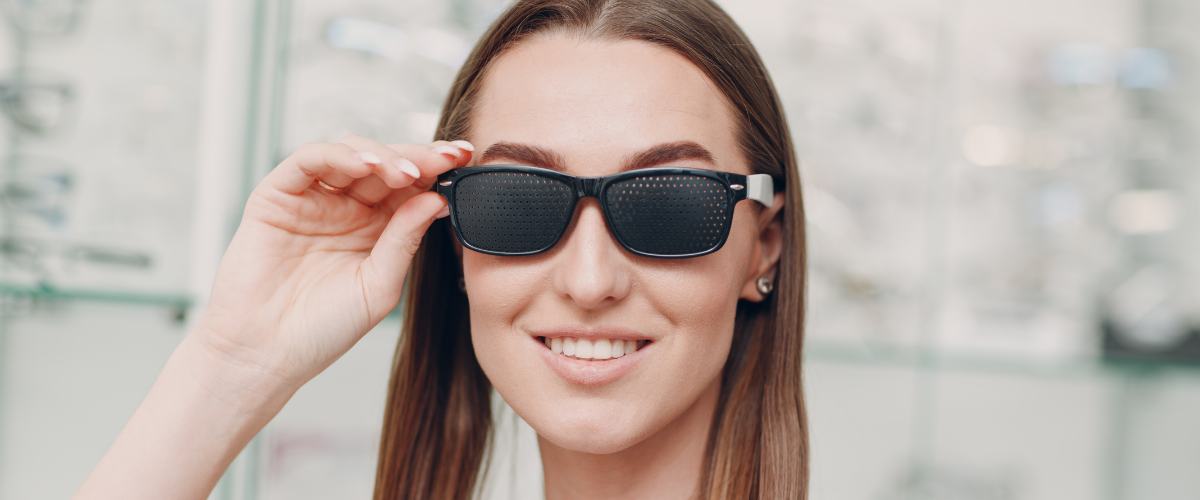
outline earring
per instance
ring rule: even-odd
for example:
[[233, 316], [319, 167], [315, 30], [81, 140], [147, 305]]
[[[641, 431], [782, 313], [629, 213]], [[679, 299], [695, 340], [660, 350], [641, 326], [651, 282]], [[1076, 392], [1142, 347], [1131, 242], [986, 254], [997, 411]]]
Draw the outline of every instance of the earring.
[[457, 284], [459, 290], [465, 293], [466, 291], [465, 281], [465, 277], [460, 276], [460, 277]]
[[757, 289], [761, 294], [765, 296], [770, 294], [774, 290], [774, 285], [772, 279], [766, 276], [760, 276], [756, 281], [756, 285]]

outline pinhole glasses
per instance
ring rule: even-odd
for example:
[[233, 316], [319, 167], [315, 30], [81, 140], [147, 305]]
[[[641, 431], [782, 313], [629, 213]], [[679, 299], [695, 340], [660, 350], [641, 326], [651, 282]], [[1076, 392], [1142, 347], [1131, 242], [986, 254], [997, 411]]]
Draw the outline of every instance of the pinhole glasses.
[[568, 228], [579, 200], [584, 197], [597, 197], [611, 233], [622, 247], [637, 255], [662, 258], [684, 258], [709, 254], [721, 248], [727, 239], [735, 205], [745, 199], [755, 200], [768, 207], [772, 204], [774, 192], [772, 178], [767, 174], [744, 175], [701, 169], [666, 167], [633, 170], [603, 177], [585, 178], [537, 167], [514, 165], [488, 165], [454, 169], [438, 176], [437, 192], [448, 200], [450, 219], [456, 238], [464, 247], [486, 254], [508, 256], [534, 255], [553, 248]]

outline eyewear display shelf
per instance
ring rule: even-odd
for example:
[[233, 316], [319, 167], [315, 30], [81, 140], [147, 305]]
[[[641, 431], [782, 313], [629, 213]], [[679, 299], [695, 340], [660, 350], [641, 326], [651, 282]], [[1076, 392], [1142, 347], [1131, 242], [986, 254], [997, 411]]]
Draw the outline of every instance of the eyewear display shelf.
[[10, 298], [54, 301], [59, 300], [78, 300], [148, 305], [155, 306], [166, 306], [183, 311], [192, 305], [193, 299], [189, 296], [181, 294], [174, 295], [168, 294], [149, 294], [98, 289], [64, 289], [42, 284], [34, 286], [4, 282], [0, 281], [0, 294]]
[[0, 75], [0, 215], [0, 296], [41, 300], [86, 300], [168, 306], [183, 311], [193, 302], [186, 292], [190, 253], [194, 166], [201, 58], [202, 25], [194, 21], [206, 6], [201, 2], [129, 4], [98, 0], [67, 2], [7, 2], [0, 9], [0, 51], [7, 52]]

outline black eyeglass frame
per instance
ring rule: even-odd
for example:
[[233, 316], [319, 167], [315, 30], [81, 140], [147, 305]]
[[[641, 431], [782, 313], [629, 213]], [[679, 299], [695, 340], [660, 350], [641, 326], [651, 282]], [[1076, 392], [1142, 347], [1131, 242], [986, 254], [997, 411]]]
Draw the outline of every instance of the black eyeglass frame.
[[[461, 232], [457, 216], [456, 191], [459, 181], [473, 175], [498, 172], [531, 174], [560, 181], [572, 187], [574, 196], [569, 208], [573, 218], [580, 198], [593, 197], [599, 201], [609, 231], [622, 247], [637, 255], [659, 258], [686, 258], [706, 255], [717, 251], [725, 244], [731, 227], [733, 212], [738, 202], [751, 198], [770, 208], [774, 199], [773, 178], [768, 174], [745, 175], [702, 169], [675, 167], [658, 167], [632, 170], [602, 177], [579, 177], [544, 168], [521, 165], [485, 165], [453, 169], [440, 175], [435, 186], [438, 193], [447, 199], [452, 227], [456, 238], [463, 246], [477, 252], [500, 256], [525, 256], [543, 253], [555, 247], [565, 233], [565, 229], [548, 245], [537, 250], [522, 252], [504, 252], [480, 248], [466, 241]], [[616, 231], [604, 197], [612, 184], [629, 179], [659, 175], [691, 175], [715, 180], [724, 186], [727, 199], [724, 224], [719, 242], [711, 248], [702, 251], [685, 254], [658, 254], [641, 251], [631, 247]]]

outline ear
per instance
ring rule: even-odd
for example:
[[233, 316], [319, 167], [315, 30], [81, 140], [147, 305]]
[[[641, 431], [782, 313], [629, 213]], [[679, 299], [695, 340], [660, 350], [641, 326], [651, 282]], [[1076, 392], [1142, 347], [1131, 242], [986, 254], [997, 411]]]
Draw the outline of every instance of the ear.
[[782, 222], [779, 214], [785, 204], [785, 197], [784, 192], [775, 193], [772, 206], [763, 209], [757, 218], [758, 238], [750, 261], [747, 266], [747, 273], [739, 298], [759, 303], [767, 298], [758, 290], [757, 281], [760, 277], [766, 277], [774, 282], [778, 263], [781, 256], [783, 240]]

